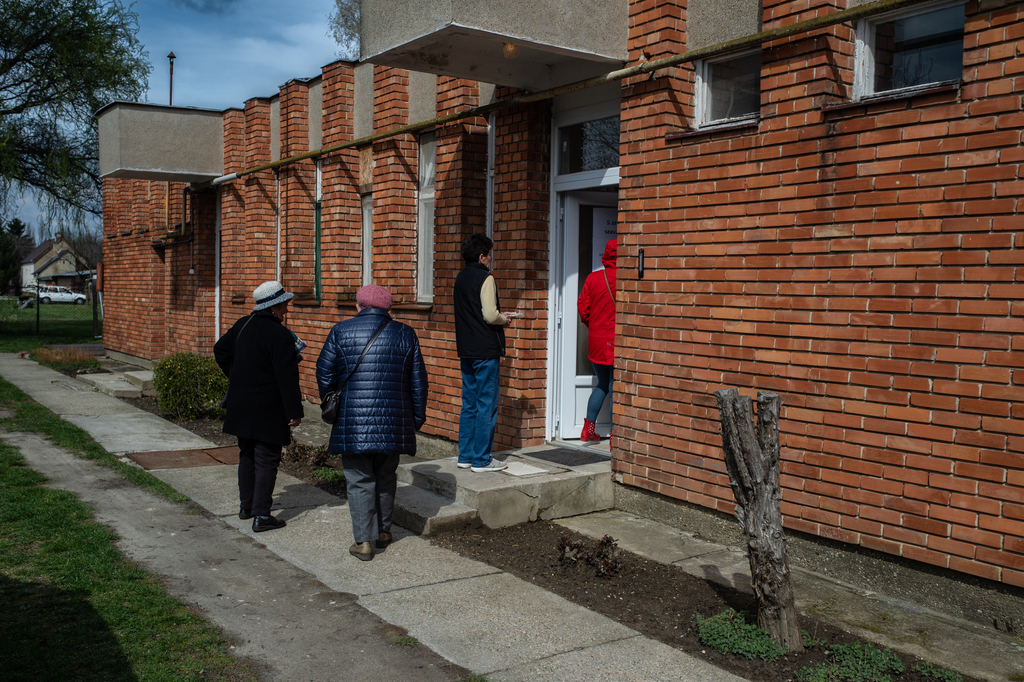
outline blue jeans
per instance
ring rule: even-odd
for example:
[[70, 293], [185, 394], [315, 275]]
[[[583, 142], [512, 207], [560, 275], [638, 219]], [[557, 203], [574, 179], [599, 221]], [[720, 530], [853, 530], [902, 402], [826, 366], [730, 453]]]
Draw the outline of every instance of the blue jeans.
[[377, 540], [381, 532], [390, 532], [397, 484], [396, 472], [399, 461], [399, 454], [374, 453], [363, 455], [342, 454], [342, 464], [345, 475], [349, 509], [352, 522], [355, 543], [373, 542]]
[[459, 451], [458, 462], [480, 467], [490, 465], [493, 437], [496, 425], [499, 390], [499, 372], [500, 358], [482, 360], [461, 360], [462, 384], [462, 403], [459, 427]]
[[611, 397], [612, 393], [612, 387], [614, 382], [613, 375], [613, 365], [604, 365], [591, 362], [592, 363], [598, 382], [594, 388], [588, 401], [586, 419], [595, 423], [599, 413], [606, 397]]

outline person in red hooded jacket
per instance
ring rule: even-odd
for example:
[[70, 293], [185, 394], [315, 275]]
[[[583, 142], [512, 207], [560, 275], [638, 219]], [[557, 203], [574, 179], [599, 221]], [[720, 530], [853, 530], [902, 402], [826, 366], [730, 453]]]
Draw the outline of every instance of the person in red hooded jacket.
[[606, 397], [611, 398], [613, 382], [615, 320], [615, 297], [617, 282], [617, 240], [613, 239], [608, 241], [601, 259], [605, 269], [589, 273], [578, 300], [578, 309], [581, 320], [588, 329], [588, 355], [598, 380], [589, 398], [581, 441], [601, 441], [595, 430], [595, 422]]

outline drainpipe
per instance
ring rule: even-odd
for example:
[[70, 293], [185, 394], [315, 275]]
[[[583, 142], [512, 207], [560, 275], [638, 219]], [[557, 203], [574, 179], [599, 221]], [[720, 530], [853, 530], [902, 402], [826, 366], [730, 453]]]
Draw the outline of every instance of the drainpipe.
[[213, 180], [212, 185], [218, 185], [254, 173], [274, 168], [348, 148], [364, 146], [383, 139], [442, 125], [466, 118], [480, 116], [519, 105], [553, 98], [557, 96], [617, 81], [717, 55], [759, 46], [764, 43], [808, 32], [923, 3], [931, 0], [877, 0], [857, 7], [836, 12], [709, 46], [637, 65], [536, 93], [523, 95], [385, 131], [343, 143], [326, 147], [222, 176]]
[[215, 220], [215, 241], [214, 246], [215, 250], [214, 271], [214, 332], [213, 337], [219, 340], [221, 333], [221, 241], [222, 220], [221, 191], [218, 187], [216, 191]]

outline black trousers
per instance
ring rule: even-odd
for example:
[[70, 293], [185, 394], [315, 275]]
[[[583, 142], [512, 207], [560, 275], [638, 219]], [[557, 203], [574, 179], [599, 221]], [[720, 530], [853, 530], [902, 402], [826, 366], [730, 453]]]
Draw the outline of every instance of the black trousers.
[[240, 508], [251, 510], [255, 516], [269, 516], [278, 469], [281, 459], [282, 446], [253, 439], [238, 437], [239, 451], [238, 478]]

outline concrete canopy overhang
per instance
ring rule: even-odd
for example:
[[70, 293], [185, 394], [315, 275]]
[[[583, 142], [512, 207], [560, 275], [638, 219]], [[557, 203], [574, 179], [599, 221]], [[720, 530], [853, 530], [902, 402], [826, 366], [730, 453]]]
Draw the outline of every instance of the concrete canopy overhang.
[[99, 135], [99, 168], [101, 177], [203, 183], [223, 175], [223, 113], [215, 110], [124, 102], [113, 102], [97, 112]]
[[[362, 0], [361, 60], [371, 63], [519, 88], [530, 91], [544, 90], [599, 75], [621, 67], [627, 59], [628, 16], [626, 3], [620, 0], [534, 0], [524, 3], [495, 3], [490, 0]], [[514, 45], [518, 52], [515, 58], [506, 58], [503, 48], [506, 44]]]

